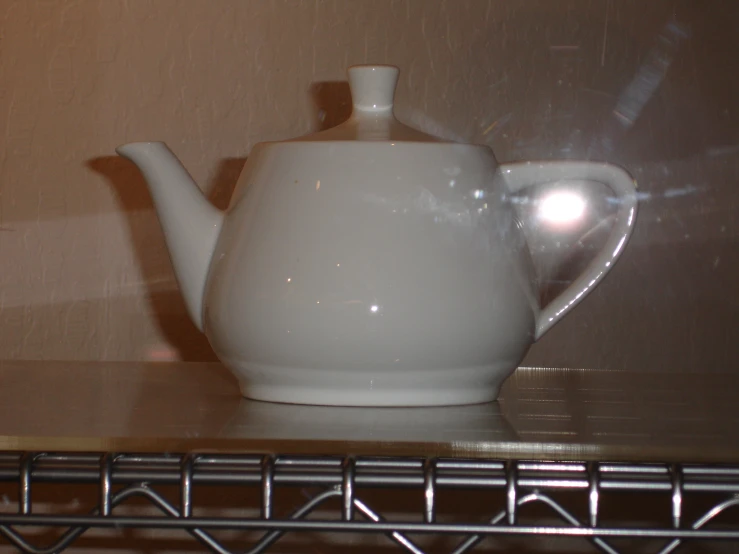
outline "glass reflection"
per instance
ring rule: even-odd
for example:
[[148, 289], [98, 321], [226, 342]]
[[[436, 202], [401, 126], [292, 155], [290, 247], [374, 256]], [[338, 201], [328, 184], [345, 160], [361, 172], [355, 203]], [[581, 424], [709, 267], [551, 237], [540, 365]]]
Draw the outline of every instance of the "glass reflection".
[[586, 207], [586, 200], [579, 194], [572, 191], [557, 191], [546, 194], [542, 197], [539, 203], [537, 214], [538, 219], [544, 222], [559, 225], [565, 225], [580, 221], [585, 213]]

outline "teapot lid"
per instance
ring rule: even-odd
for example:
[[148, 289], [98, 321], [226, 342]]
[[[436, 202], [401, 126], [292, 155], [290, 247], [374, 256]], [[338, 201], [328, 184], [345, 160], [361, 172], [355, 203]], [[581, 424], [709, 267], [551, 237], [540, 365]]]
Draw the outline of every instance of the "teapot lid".
[[352, 113], [348, 120], [332, 128], [290, 140], [289, 142], [328, 141], [380, 141], [403, 142], [445, 142], [443, 139], [424, 133], [398, 121], [393, 112], [393, 101], [399, 73], [399, 68], [389, 65], [355, 65], [348, 68], [348, 77], [352, 101]]

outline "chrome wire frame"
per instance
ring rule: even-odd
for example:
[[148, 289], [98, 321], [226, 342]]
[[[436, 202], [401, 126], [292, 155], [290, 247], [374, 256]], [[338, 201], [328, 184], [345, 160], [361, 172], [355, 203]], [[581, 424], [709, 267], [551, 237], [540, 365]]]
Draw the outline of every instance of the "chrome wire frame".
[[[425, 552], [409, 535], [453, 535], [462, 538], [452, 552], [458, 554], [471, 551], [489, 536], [582, 537], [606, 553], [626, 552], [610, 544], [616, 539], [660, 539], [659, 554], [668, 554], [687, 542], [706, 540], [739, 540], [739, 518], [717, 527], [713, 519], [739, 504], [739, 465], [701, 465], [666, 463], [550, 462], [393, 457], [338, 457], [271, 455], [89, 453], [20, 452], [0, 454], [0, 482], [18, 485], [17, 511], [0, 513], [0, 535], [22, 551], [34, 554], [60, 552], [71, 545], [90, 528], [150, 528], [186, 530], [211, 551], [223, 554], [232, 552], [213, 535], [220, 530], [245, 530], [262, 532], [261, 539], [238, 550], [255, 554], [265, 552], [286, 533], [310, 531], [377, 533], [386, 535], [400, 550], [420, 554]], [[602, 514], [603, 498], [614, 491], [664, 495], [669, 501], [668, 525], [650, 528], [635, 520], [631, 526], [609, 526]], [[194, 489], [212, 486], [249, 487], [259, 492], [258, 514], [251, 518], [198, 517], [194, 515]], [[83, 515], [34, 513], [33, 489], [37, 483], [98, 484], [98, 506]], [[503, 502], [480, 522], [440, 522], [440, 492], [445, 490], [468, 491], [499, 491]], [[370, 488], [415, 491], [419, 494], [418, 515], [402, 521], [390, 520], [371, 508], [362, 494]], [[275, 491], [287, 487], [316, 487], [318, 491], [288, 517], [275, 518]], [[29, 526], [48, 526], [67, 529], [52, 545], [33, 545], [23, 531]], [[145, 498], [161, 515], [132, 516], [116, 514], [114, 509], [132, 497]], [[526, 524], [525, 505], [540, 504], [562, 523], [557, 525]], [[703, 492], [720, 497], [696, 519], [686, 522], [685, 506]], [[557, 496], [569, 491], [581, 491], [584, 506], [580, 518], [565, 508]], [[305, 518], [332, 498], [341, 506], [335, 516], [318, 520]], [[173, 502], [155, 488], [159, 486], [179, 487], [179, 502]]]

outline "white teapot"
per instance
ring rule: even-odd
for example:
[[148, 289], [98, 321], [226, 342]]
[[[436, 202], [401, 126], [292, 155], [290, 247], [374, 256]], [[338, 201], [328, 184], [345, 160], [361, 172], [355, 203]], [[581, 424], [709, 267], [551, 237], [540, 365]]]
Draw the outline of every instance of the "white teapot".
[[[601, 281], [622, 252], [634, 226], [637, 202], [634, 181], [625, 171], [611, 164], [568, 161], [498, 164], [490, 147], [447, 142], [403, 125], [393, 115], [393, 98], [399, 70], [389, 65], [352, 66], [348, 72], [353, 104], [352, 117], [337, 127], [293, 140], [258, 144], [252, 149], [225, 213], [211, 205], [171, 151], [161, 141], [124, 144], [115, 151], [136, 163], [148, 182], [180, 288], [193, 322], [207, 337], [216, 355], [238, 378], [243, 396], [259, 400], [306, 404], [358, 406], [421, 406], [469, 404], [496, 400], [502, 382], [516, 369], [530, 347]], [[613, 232], [581, 276], [544, 308], [538, 304], [538, 281], [521, 223], [510, 198], [530, 186], [566, 181], [603, 183], [612, 189], [619, 201]]]

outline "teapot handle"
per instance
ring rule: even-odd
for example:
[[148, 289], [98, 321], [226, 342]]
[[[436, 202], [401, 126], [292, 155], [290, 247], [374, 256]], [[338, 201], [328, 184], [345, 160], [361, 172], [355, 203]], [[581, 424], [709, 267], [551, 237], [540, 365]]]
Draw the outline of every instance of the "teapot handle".
[[585, 297], [603, 278], [612, 268], [622, 252], [633, 230], [637, 211], [637, 194], [635, 181], [626, 171], [614, 165], [606, 163], [571, 161], [553, 161], [549, 162], [526, 162], [503, 164], [498, 169], [511, 194], [534, 185], [553, 183], [562, 180], [594, 181], [605, 184], [615, 192], [618, 204], [615, 224], [607, 241], [582, 274], [578, 277], [559, 295], [540, 311], [536, 324], [535, 340], [539, 340], [547, 331]]

